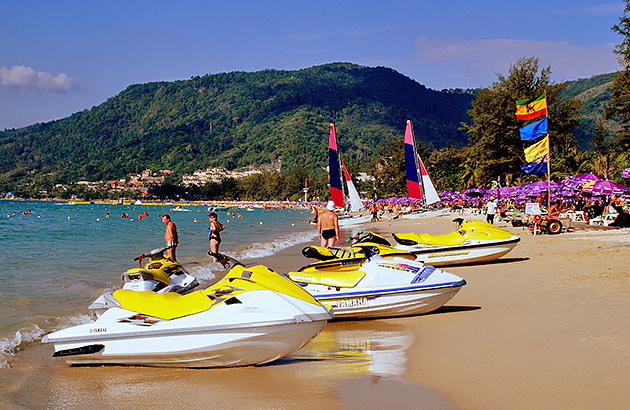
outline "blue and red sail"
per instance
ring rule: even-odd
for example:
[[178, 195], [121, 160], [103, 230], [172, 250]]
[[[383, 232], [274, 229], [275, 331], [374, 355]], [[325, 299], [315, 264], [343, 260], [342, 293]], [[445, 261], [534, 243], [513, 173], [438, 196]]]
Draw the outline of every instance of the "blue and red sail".
[[419, 173], [418, 170], [417, 156], [415, 148], [412, 128], [410, 119], [409, 121], [408, 119], [405, 134], [404, 146], [405, 158], [405, 164], [406, 178], [408, 193], [408, 197], [422, 200], [423, 199]]
[[335, 133], [334, 123], [330, 123], [331, 130], [329, 140], [329, 173], [330, 179], [331, 199], [337, 207], [344, 208], [344, 202], [343, 181], [340, 169], [340, 164]]

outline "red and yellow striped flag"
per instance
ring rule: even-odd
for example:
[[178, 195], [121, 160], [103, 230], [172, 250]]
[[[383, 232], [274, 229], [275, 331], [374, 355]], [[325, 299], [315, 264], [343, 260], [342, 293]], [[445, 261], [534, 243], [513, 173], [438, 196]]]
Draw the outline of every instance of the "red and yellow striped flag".
[[547, 114], [547, 106], [546, 95], [544, 94], [539, 97], [534, 99], [528, 99], [520, 100], [516, 101], [517, 108], [516, 115], [518, 120], [526, 120], [548, 115]]

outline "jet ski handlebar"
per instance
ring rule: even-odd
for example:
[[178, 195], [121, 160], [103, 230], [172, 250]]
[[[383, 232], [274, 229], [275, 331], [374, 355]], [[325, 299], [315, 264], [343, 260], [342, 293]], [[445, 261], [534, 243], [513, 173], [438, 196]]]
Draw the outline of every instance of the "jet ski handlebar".
[[360, 242], [361, 236], [362, 235], [364, 231], [360, 230], [362, 231], [359, 231], [354, 235], [350, 238], [345, 241], [348, 243], [353, 243]]
[[152, 257], [161, 254], [170, 249], [177, 247], [177, 245], [173, 244], [175, 245], [171, 245], [161, 248], [157, 248], [147, 253], [137, 256], [132, 260], [137, 261], [147, 257]]

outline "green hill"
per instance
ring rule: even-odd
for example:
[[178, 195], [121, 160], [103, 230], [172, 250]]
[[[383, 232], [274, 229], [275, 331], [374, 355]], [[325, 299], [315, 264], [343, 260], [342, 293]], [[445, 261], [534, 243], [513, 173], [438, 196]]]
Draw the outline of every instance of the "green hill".
[[[583, 108], [581, 111], [580, 128], [576, 129], [574, 134], [582, 148], [589, 148], [591, 136], [595, 134], [598, 119], [603, 118], [605, 105], [610, 101], [610, 89], [617, 73], [603, 74], [597, 75], [587, 79], [581, 79], [567, 82], [567, 88], [561, 95], [566, 98], [573, 98], [583, 103]], [[606, 120], [603, 125], [609, 133], [613, 133], [619, 130], [619, 125], [614, 121]]]
[[0, 132], [0, 183], [30, 180], [66, 183], [82, 179], [93, 180], [115, 179], [147, 169], [171, 169], [179, 174], [210, 166], [223, 166], [230, 169], [247, 165], [260, 165], [280, 160], [284, 169], [300, 166], [311, 169], [326, 167], [328, 122], [335, 121], [340, 149], [344, 156], [360, 160], [369, 158], [380, 141], [386, 138], [402, 138], [407, 118], [413, 120], [416, 137], [432, 148], [440, 148], [448, 142], [461, 147], [467, 143], [467, 135], [458, 129], [461, 122], [466, 120], [473, 96], [470, 91], [442, 92], [431, 90], [391, 69], [382, 67], [370, 68], [347, 63], [335, 63], [294, 71], [266, 70], [252, 73], [236, 72], [202, 76], [183, 81], [135, 84], [102, 104], [60, 120]]
[[[327, 165], [328, 122], [335, 122], [340, 151], [346, 160], [351, 158], [363, 164], [368, 162], [379, 143], [385, 139], [402, 139], [407, 118], [413, 120], [415, 136], [431, 149], [443, 148], [447, 143], [460, 147], [468, 144], [467, 135], [459, 129], [461, 122], [469, 122], [467, 113], [474, 97], [473, 90], [432, 90], [389, 68], [381, 67], [370, 68], [348, 63], [334, 63], [293, 71], [267, 70], [252, 73], [236, 72], [194, 77], [188, 80], [133, 85], [102, 104], [60, 120], [0, 132], [0, 190], [13, 188], [16, 183], [43, 186], [80, 180], [113, 180], [146, 170], [171, 169], [179, 175], [210, 166], [221, 166], [231, 169], [249, 165], [261, 165], [280, 162], [285, 171], [297, 166], [320, 171]], [[582, 125], [575, 133], [581, 146], [588, 147], [596, 122], [609, 98], [609, 87], [616, 73], [568, 82], [563, 96], [584, 102]], [[614, 131], [616, 123], [606, 122], [607, 129]]]

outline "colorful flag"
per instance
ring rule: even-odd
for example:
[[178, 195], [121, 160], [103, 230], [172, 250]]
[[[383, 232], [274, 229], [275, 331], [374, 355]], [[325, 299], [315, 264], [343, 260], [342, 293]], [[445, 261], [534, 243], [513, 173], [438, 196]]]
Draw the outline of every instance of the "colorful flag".
[[547, 117], [542, 119], [527, 125], [527, 126], [520, 128], [520, 136], [521, 140], [534, 140], [548, 133], [548, 122]]
[[534, 99], [525, 99], [516, 101], [517, 108], [516, 115], [518, 120], [526, 120], [548, 115], [547, 114], [547, 103], [545, 93], [539, 97]]
[[622, 177], [626, 178], [630, 178], [630, 168], [625, 168], [627, 169], [623, 169], [622, 173]]
[[546, 155], [539, 158], [535, 161], [525, 166], [521, 166], [525, 174], [539, 174], [548, 172], [548, 156]]
[[543, 139], [535, 144], [532, 145], [524, 150], [525, 154], [525, 158], [527, 162], [532, 162], [538, 158], [549, 154], [549, 138], [548, 136]]

